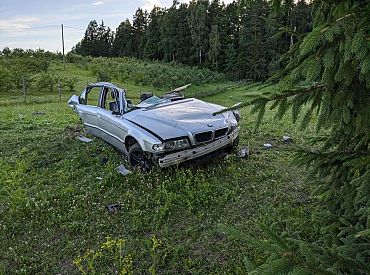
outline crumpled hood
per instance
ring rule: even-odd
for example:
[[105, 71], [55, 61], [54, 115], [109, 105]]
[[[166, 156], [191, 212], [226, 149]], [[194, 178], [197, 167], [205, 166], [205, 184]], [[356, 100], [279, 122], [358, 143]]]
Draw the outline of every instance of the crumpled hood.
[[212, 104], [195, 99], [186, 99], [183, 100], [159, 105], [153, 108], [147, 108], [133, 111], [123, 116], [127, 119], [153, 132], [158, 135], [163, 139], [169, 139], [182, 136], [187, 136], [190, 134], [207, 131], [214, 129], [223, 128], [228, 126], [224, 115], [220, 114], [213, 116], [213, 113], [224, 108], [224, 107], [218, 105]]

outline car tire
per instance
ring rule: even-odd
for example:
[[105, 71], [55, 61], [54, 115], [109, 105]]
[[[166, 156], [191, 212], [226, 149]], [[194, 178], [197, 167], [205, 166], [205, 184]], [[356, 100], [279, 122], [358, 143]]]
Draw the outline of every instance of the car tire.
[[133, 169], [138, 169], [144, 172], [145, 172], [149, 171], [152, 167], [151, 163], [138, 143], [135, 143], [129, 148], [128, 159], [129, 164], [132, 170]]

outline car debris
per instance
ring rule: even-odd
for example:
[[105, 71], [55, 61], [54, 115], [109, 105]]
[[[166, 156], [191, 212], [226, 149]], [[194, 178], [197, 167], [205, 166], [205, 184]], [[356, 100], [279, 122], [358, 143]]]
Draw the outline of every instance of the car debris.
[[250, 149], [247, 147], [243, 147], [238, 151], [237, 156], [240, 158], [248, 158], [250, 154]]
[[121, 204], [117, 203], [115, 204], [106, 205], [105, 208], [106, 209], [108, 213], [114, 213], [118, 212], [121, 208]]
[[43, 112], [33, 112], [32, 115], [45, 115], [45, 113]]
[[266, 143], [262, 145], [265, 147], [263, 148], [267, 149], [271, 148], [273, 145], [269, 143]]
[[83, 142], [88, 143], [93, 141], [93, 140], [84, 136], [78, 136], [78, 139]]
[[117, 172], [122, 175], [125, 176], [131, 173], [131, 171], [126, 168], [122, 163], [121, 165], [117, 166], [116, 169]]
[[135, 105], [126, 96], [126, 90], [122, 89], [111, 83], [105, 82], [99, 82], [87, 86], [80, 96], [73, 95], [67, 103], [80, 117], [88, 133], [104, 140], [126, 155], [131, 169], [139, 169], [145, 171], [157, 165], [162, 168], [193, 160], [201, 161], [211, 154], [222, 156], [225, 151], [230, 152], [239, 144], [239, 129], [238, 122], [241, 115], [235, 110], [226, 111], [225, 107], [193, 98], [187, 98], [180, 92], [186, 89], [189, 85], [183, 86], [170, 91], [159, 97], [149, 92], [141, 94], [141, 102]]
[[292, 138], [289, 136], [283, 136], [282, 138], [282, 142], [287, 144], [292, 143], [294, 142]]
[[106, 165], [108, 163], [109, 159], [108, 157], [103, 157], [100, 162], [101, 162], [102, 165]]

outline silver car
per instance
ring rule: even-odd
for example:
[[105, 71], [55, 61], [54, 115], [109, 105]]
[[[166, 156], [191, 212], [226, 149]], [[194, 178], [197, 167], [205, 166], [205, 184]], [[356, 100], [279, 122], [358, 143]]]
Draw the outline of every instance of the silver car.
[[162, 97], [158, 97], [147, 92], [141, 95], [139, 104], [133, 105], [130, 99], [126, 98], [126, 91], [110, 83], [100, 82], [87, 86], [80, 96], [73, 95], [68, 103], [80, 117], [89, 133], [106, 141], [128, 156], [129, 165], [133, 168], [139, 168], [143, 170], [148, 170], [154, 165], [165, 167], [192, 160], [196, 161], [208, 159], [225, 154], [238, 145], [239, 140], [238, 113], [229, 111], [214, 115], [214, 113], [225, 108], [221, 106], [196, 99], [183, 97], [177, 90], [166, 94]]

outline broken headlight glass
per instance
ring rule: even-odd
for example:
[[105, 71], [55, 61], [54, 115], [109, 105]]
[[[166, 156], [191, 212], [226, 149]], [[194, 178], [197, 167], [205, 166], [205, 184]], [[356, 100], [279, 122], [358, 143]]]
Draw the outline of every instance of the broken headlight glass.
[[182, 139], [172, 140], [166, 141], [161, 144], [156, 144], [152, 146], [153, 150], [158, 152], [165, 151], [172, 151], [184, 149], [190, 147], [190, 145], [188, 139], [184, 138]]

